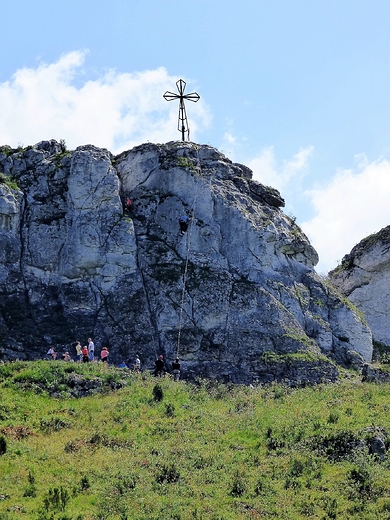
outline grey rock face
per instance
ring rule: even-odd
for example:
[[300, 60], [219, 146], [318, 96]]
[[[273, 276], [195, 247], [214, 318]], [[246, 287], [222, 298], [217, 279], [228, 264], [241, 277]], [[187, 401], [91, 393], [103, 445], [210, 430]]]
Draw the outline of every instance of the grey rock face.
[[373, 335], [373, 339], [385, 345], [390, 347], [390, 225], [364, 239], [352, 249], [350, 253], [343, 258], [341, 265], [329, 274], [333, 284], [337, 286], [340, 290], [358, 309], [362, 311], [368, 323]]
[[[252, 181], [250, 168], [233, 163], [212, 147], [179, 142], [162, 145], [146, 144], [114, 157], [106, 150], [87, 145], [67, 153], [56, 141], [46, 141], [22, 151], [0, 148], [0, 170], [17, 182], [18, 191], [0, 183], [0, 348], [4, 359], [43, 357], [50, 343], [68, 351], [74, 341], [93, 337], [98, 348], [108, 345], [111, 363], [140, 354], [143, 368], [152, 368], [156, 355], [162, 353], [169, 361], [178, 353], [185, 377], [205, 376], [246, 383], [256, 380], [282, 379], [284, 374], [298, 382], [331, 380], [338, 375], [327, 358], [346, 365], [370, 361], [372, 352], [371, 333], [331, 286], [325, 285], [314, 269], [319, 257], [298, 226], [280, 210], [284, 202], [277, 190]], [[273, 373], [264, 364], [264, 353], [272, 353], [279, 358]], [[305, 365], [300, 357], [295, 368], [290, 368], [298, 352], [322, 361]], [[190, 217], [188, 232], [179, 234], [178, 218], [184, 213]], [[131, 210], [125, 207], [126, 198], [132, 199]]]

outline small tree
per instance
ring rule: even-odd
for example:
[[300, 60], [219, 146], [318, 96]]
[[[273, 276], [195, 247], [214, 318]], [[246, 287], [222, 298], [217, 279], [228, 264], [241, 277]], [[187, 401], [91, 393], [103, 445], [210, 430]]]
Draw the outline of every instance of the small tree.
[[4, 455], [6, 453], [7, 449], [7, 444], [6, 440], [4, 436], [1, 436], [0, 439], [0, 455]]
[[160, 384], [156, 384], [153, 389], [153, 397], [156, 402], [160, 402], [162, 401], [164, 396], [163, 391], [163, 390]]

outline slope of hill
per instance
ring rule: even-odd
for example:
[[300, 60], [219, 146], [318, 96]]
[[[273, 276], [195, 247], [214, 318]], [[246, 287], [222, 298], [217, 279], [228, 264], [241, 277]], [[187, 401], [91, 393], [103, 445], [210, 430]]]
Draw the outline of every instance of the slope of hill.
[[[293, 389], [280, 385], [257, 387], [228, 385], [200, 379], [196, 384], [175, 382], [169, 377], [156, 379], [146, 373], [136, 374], [97, 364], [42, 362], [16, 362], [0, 366], [0, 519], [5, 520], [27, 519], [48, 520], [207, 520], [236, 520], [268, 518], [295, 520], [308, 518], [339, 519], [388, 519], [390, 509], [390, 469], [386, 452], [389, 441], [388, 401], [389, 385], [375, 385], [360, 382], [355, 374], [347, 372], [338, 384]], [[69, 397], [75, 377], [101, 392], [79, 399]], [[122, 387], [113, 393], [112, 386]]]

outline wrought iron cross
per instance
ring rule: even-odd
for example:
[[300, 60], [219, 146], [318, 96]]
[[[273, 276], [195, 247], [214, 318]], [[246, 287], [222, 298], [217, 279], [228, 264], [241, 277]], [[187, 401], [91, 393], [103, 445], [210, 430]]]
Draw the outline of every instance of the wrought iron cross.
[[185, 135], [187, 132], [188, 139], [189, 141], [189, 129], [184, 100], [189, 100], [193, 102], [197, 102], [201, 97], [195, 92], [188, 94], [183, 94], [187, 83], [181, 79], [176, 82], [176, 84], [179, 94], [175, 94], [167, 90], [163, 96], [168, 102], [179, 98], [179, 101], [178, 130], [182, 133], [182, 140], [185, 141]]

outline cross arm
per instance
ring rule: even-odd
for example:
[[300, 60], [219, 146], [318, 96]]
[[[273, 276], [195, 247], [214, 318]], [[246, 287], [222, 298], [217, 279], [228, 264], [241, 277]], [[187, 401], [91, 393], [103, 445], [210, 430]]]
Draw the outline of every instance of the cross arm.
[[166, 91], [163, 96], [167, 101], [175, 100], [181, 97], [177, 94], [173, 93], [169, 91]]
[[193, 93], [187, 94], [183, 96], [185, 98], [183, 99], [189, 100], [195, 102], [197, 102], [200, 98], [200, 96], [195, 92]]

